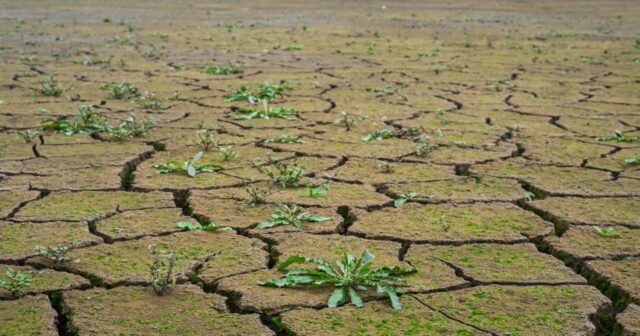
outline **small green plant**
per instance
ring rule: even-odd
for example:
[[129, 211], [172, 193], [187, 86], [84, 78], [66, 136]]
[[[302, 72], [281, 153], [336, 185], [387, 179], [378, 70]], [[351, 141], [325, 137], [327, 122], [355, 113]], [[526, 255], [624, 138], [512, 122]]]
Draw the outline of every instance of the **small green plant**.
[[398, 208], [400, 207], [408, 201], [415, 201], [426, 198], [432, 198], [435, 196], [429, 195], [425, 196], [420, 194], [416, 192], [407, 192], [400, 194], [394, 201], [394, 207]]
[[197, 131], [196, 132], [196, 137], [194, 143], [203, 151], [208, 151], [214, 148], [219, 148], [219, 141], [216, 135], [216, 133], [208, 129], [202, 129]]
[[445, 110], [441, 108], [439, 108], [435, 110], [436, 118], [442, 125], [446, 125], [450, 123], [450, 121], [446, 115]]
[[351, 113], [342, 111], [340, 115], [334, 122], [334, 123], [343, 127], [348, 131], [352, 129], [356, 126], [358, 122], [364, 120], [366, 117]]
[[268, 190], [252, 186], [246, 186], [245, 190], [249, 196], [249, 197], [241, 200], [240, 203], [242, 205], [249, 205], [253, 207], [257, 205], [266, 203], [267, 198], [268, 194]]
[[290, 45], [281, 46], [281, 49], [285, 51], [298, 51], [303, 49], [304, 45], [302, 44], [288, 44]]
[[143, 57], [149, 59], [158, 59], [161, 55], [161, 53], [156, 49], [154, 48], [144, 51], [142, 54]]
[[206, 61], [204, 64], [205, 67], [204, 72], [210, 75], [224, 75], [239, 74], [243, 73], [243, 69], [238, 66], [233, 64], [229, 62], [221, 66], [212, 64], [210, 61]]
[[621, 232], [617, 230], [613, 227], [605, 227], [593, 226], [594, 230], [596, 231], [598, 235], [604, 238], [618, 238], [622, 237], [622, 232]]
[[192, 231], [196, 230], [211, 231], [215, 231], [220, 229], [225, 230], [233, 230], [229, 227], [221, 227], [214, 223], [208, 223], [203, 225], [198, 223], [194, 224], [190, 222], [186, 221], [180, 221], [176, 223], [176, 227], [181, 229], [184, 231]]
[[164, 162], [156, 165], [152, 166], [156, 171], [163, 174], [166, 173], [173, 173], [180, 172], [185, 173], [189, 176], [193, 178], [200, 173], [207, 173], [219, 171], [224, 169], [221, 165], [214, 163], [201, 164], [197, 164], [197, 162], [202, 156], [204, 152], [200, 151], [195, 154], [191, 159], [182, 163], [175, 161]]
[[257, 165], [253, 162], [253, 166], [261, 172], [271, 178], [272, 183], [276, 184], [283, 188], [299, 186], [304, 175], [304, 168], [296, 163], [291, 164], [281, 161], [277, 161], [271, 166], [275, 169], [270, 169], [266, 167]]
[[397, 136], [396, 132], [391, 129], [387, 128], [385, 128], [374, 132], [365, 134], [361, 139], [366, 142], [371, 142], [369, 141], [375, 140], [380, 141], [386, 139], [394, 138]]
[[253, 104], [265, 100], [271, 100], [278, 97], [282, 97], [284, 93], [293, 89], [289, 82], [283, 81], [278, 84], [271, 84], [267, 82], [260, 84], [255, 91], [251, 92], [249, 88], [245, 86], [243, 86], [236, 92], [232, 94], [224, 96], [226, 102], [244, 101]]
[[363, 302], [358, 292], [367, 291], [369, 287], [375, 288], [377, 292], [386, 294], [389, 298], [394, 309], [398, 310], [402, 309], [398, 294], [403, 293], [398, 287], [405, 284], [403, 276], [416, 273], [417, 269], [406, 269], [396, 266], [392, 267], [384, 266], [380, 268], [372, 268], [372, 260], [376, 257], [365, 249], [360, 258], [344, 253], [336, 263], [337, 268], [320, 258], [308, 258], [297, 255], [290, 256], [286, 261], [278, 265], [278, 270], [283, 270], [292, 264], [303, 263], [310, 263], [315, 264], [315, 269], [299, 268], [291, 269], [279, 279], [272, 279], [265, 282], [259, 282], [260, 285], [280, 288], [294, 286], [322, 286], [329, 285], [335, 288], [327, 303], [330, 308], [340, 306], [350, 302], [359, 307], [363, 307]]
[[390, 94], [394, 92], [396, 90], [394, 86], [390, 84], [388, 84], [383, 87], [369, 87], [364, 89], [368, 92], [375, 93]]
[[81, 64], [86, 66], [90, 66], [104, 64], [110, 62], [107, 60], [96, 58], [97, 59], [92, 58], [89, 56], [84, 56], [84, 59], [81, 61], [75, 61], [72, 63], [77, 64]]
[[223, 161], [229, 161], [238, 157], [239, 153], [233, 150], [232, 146], [228, 146], [224, 147], [219, 145], [218, 150], [218, 155], [222, 160]]
[[640, 163], [640, 156], [633, 156], [625, 158], [624, 162], [627, 164], [632, 165], [639, 165]]
[[366, 44], [366, 50], [368, 54], [374, 54], [376, 46], [376, 43], [372, 41]]
[[99, 87], [102, 91], [107, 91], [107, 99], [111, 99], [124, 100], [137, 97], [139, 91], [137, 87], [133, 84], [126, 82], [121, 82], [119, 83], [101, 83]]
[[525, 193], [524, 191], [524, 200], [528, 203], [532, 203], [535, 199], [535, 194], [534, 194], [530, 192], [526, 191]]
[[300, 194], [301, 196], [314, 198], [323, 197], [328, 193], [329, 189], [328, 187], [321, 185], [317, 186], [308, 186], [305, 192]]
[[148, 133], [155, 128], [155, 123], [150, 119], [146, 119], [140, 122], [136, 118], [136, 114], [132, 114], [124, 120], [116, 127], [108, 127], [106, 131], [108, 134], [110, 139], [115, 140], [122, 140], [128, 138], [142, 137]]
[[66, 254], [72, 249], [80, 244], [74, 240], [75, 241], [61, 243], [61, 244], [49, 246], [37, 246], [35, 249], [37, 254], [50, 260], [56, 263], [63, 263], [71, 260]]
[[155, 244], [150, 244], [148, 249], [152, 255], [152, 261], [149, 266], [150, 274], [147, 281], [157, 295], [162, 295], [174, 286], [176, 282], [177, 276], [176, 272], [174, 271], [176, 263], [176, 254], [172, 251], [158, 251]]
[[24, 130], [26, 131], [20, 131], [17, 133], [20, 138], [26, 143], [32, 143], [33, 139], [34, 139], [40, 135], [40, 133], [36, 131], [28, 130]]
[[258, 223], [257, 227], [260, 229], [269, 228], [286, 225], [295, 225], [298, 229], [302, 228], [304, 222], [309, 222], [316, 223], [330, 220], [331, 218], [319, 215], [315, 215], [304, 212], [302, 210], [299, 206], [295, 205], [278, 204], [278, 207], [268, 220]]
[[138, 96], [135, 100], [136, 105], [140, 108], [144, 109], [155, 110], [164, 110], [170, 108], [171, 104], [168, 103], [164, 100], [156, 97], [153, 93], [146, 92], [143, 94]]
[[256, 108], [244, 108], [238, 109], [236, 113], [228, 115], [229, 118], [233, 120], [249, 120], [259, 118], [267, 120], [272, 118], [285, 119], [295, 119], [298, 117], [298, 113], [293, 108], [289, 107], [282, 106], [274, 107], [270, 105], [267, 100], [262, 100], [262, 109]]
[[378, 160], [377, 164], [378, 168], [382, 173], [389, 174], [394, 173], [397, 165], [396, 163], [389, 161], [384, 161]]
[[32, 95], [41, 96], [59, 97], [66, 89], [66, 88], [58, 84], [58, 83], [51, 75], [48, 79], [40, 83], [40, 88], [30, 88], [29, 90]]
[[621, 131], [617, 130], [616, 129], [613, 136], [598, 136], [594, 139], [597, 141], [608, 141], [625, 142], [630, 143], [638, 141], [640, 138], [636, 136], [628, 136], [624, 135]]
[[270, 138], [265, 141], [265, 143], [279, 143], [298, 144], [302, 144], [304, 143], [299, 136], [295, 135], [287, 135], [284, 134], [276, 136]]
[[430, 155], [431, 153], [436, 147], [428, 138], [423, 137], [423, 138], [416, 143], [415, 151], [414, 151], [416, 156], [419, 157], [426, 157]]
[[22, 293], [24, 288], [31, 286], [32, 282], [33, 276], [31, 272], [14, 271], [14, 268], [8, 267], [5, 271], [5, 276], [0, 279], [0, 288], [10, 292], [13, 298], [17, 297]]

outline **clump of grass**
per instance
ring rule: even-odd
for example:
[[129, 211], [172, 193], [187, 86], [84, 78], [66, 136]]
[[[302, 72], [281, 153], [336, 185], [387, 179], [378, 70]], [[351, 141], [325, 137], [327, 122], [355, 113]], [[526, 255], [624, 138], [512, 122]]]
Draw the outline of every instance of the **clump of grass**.
[[230, 63], [232, 62], [227, 62], [226, 64], [221, 66], [212, 64], [211, 61], [206, 61], [204, 64], [205, 68], [204, 69], [204, 73], [211, 75], [225, 75], [240, 74], [244, 72], [240, 66]]
[[51, 76], [44, 81], [40, 82], [40, 87], [36, 88], [30, 88], [29, 91], [32, 95], [40, 96], [59, 97], [63, 92], [67, 90], [67, 88], [62, 86], [55, 80], [53, 76]]
[[335, 287], [327, 302], [330, 308], [340, 306], [350, 302], [358, 307], [363, 307], [363, 302], [358, 292], [364, 292], [371, 288], [375, 288], [377, 292], [386, 294], [389, 298], [394, 309], [398, 310], [402, 308], [398, 295], [403, 292], [397, 287], [405, 284], [403, 276], [416, 273], [417, 269], [406, 269], [396, 266], [392, 267], [384, 266], [380, 268], [372, 268], [372, 262], [375, 256], [366, 250], [358, 258], [344, 252], [335, 267], [321, 258], [308, 258], [297, 255], [290, 256], [286, 261], [278, 265], [278, 270], [283, 270], [291, 265], [301, 263], [309, 263], [314, 264], [316, 268], [299, 268], [291, 269], [279, 279], [273, 279], [263, 282], [259, 282], [260, 285], [281, 288], [295, 286], [308, 286], [312, 287], [329, 285]]
[[279, 204], [278, 207], [268, 220], [258, 223], [257, 227], [261, 229], [287, 225], [295, 225], [298, 229], [302, 228], [304, 222], [309, 222], [316, 223], [330, 220], [331, 218], [319, 215], [310, 214], [302, 211], [302, 209], [297, 205], [293, 205]]
[[149, 266], [150, 274], [146, 281], [152, 288], [157, 295], [162, 295], [164, 294], [175, 285], [177, 277], [175, 270], [176, 262], [176, 254], [172, 251], [161, 251], [157, 249], [155, 244], [150, 244], [148, 249], [152, 255], [152, 261]]
[[138, 96], [139, 92], [138, 88], [133, 84], [126, 82], [122, 82], [118, 83], [104, 83], [100, 84], [100, 89], [107, 92], [107, 99], [111, 99], [124, 100], [134, 98]]
[[301, 186], [301, 181], [304, 175], [304, 168], [296, 163], [290, 164], [282, 161], [278, 161], [269, 167], [265, 166], [260, 166], [253, 162], [253, 166], [261, 172], [271, 178], [272, 183], [276, 184], [283, 188]]

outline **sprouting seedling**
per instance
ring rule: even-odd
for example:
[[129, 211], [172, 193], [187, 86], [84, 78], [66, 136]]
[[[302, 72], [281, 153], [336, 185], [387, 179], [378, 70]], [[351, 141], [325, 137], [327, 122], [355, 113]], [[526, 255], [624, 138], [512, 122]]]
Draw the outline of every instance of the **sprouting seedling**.
[[103, 83], [99, 85], [100, 89], [107, 92], [107, 99], [111, 99], [124, 100], [137, 97], [139, 93], [138, 88], [133, 84], [126, 82], [121, 82], [119, 83]]
[[176, 282], [177, 276], [176, 272], [174, 271], [176, 263], [176, 254], [172, 251], [158, 251], [155, 244], [150, 244], [148, 249], [152, 255], [152, 261], [149, 266], [150, 272], [147, 282], [152, 288], [157, 295], [162, 295], [174, 286]]
[[625, 158], [624, 162], [627, 164], [632, 165], [639, 165], [640, 163], [640, 156], [633, 156]]
[[83, 60], [81, 61], [75, 61], [72, 63], [77, 64], [81, 64], [87, 66], [91, 66], [109, 63], [109, 60], [106, 60], [98, 58], [93, 58], [87, 55], [85, 55]]
[[239, 153], [233, 150], [232, 146], [228, 146], [224, 147], [225, 146], [219, 146], [218, 149], [218, 155], [222, 160], [223, 161], [229, 161], [238, 157]]
[[262, 108], [244, 108], [238, 109], [236, 113], [230, 114], [229, 113], [228, 117], [233, 120], [249, 120], [259, 118], [267, 120], [272, 118], [285, 119], [294, 119], [298, 118], [298, 114], [294, 108], [283, 106], [271, 106], [268, 102], [268, 100], [262, 100]]
[[196, 224], [186, 221], [180, 221], [176, 223], [176, 227], [181, 229], [184, 231], [192, 231], [196, 230], [211, 231], [215, 231], [221, 229], [226, 231], [231, 230], [233, 229], [229, 227], [221, 227], [216, 224], [212, 222], [204, 224], [196, 223]]
[[472, 180], [476, 183], [474, 184], [478, 184], [482, 183], [482, 176], [481, 176], [477, 174], [469, 173], [465, 175], [462, 178], [468, 181]]
[[147, 134], [155, 128], [155, 122], [150, 119], [146, 119], [140, 122], [136, 118], [136, 114], [131, 114], [130, 116], [121, 122], [118, 126], [114, 128], [110, 127], [107, 130], [110, 139], [115, 140], [121, 140], [126, 138], [130, 138], [141, 137]]
[[388, 84], [383, 87], [369, 87], [365, 88], [365, 91], [373, 93], [392, 94], [396, 89], [392, 84]]
[[285, 51], [298, 51], [303, 49], [304, 45], [302, 44], [288, 44], [290, 45], [281, 46], [281, 49]]
[[40, 83], [40, 88], [30, 88], [29, 90], [32, 95], [47, 96], [54, 97], [58, 97], [67, 89], [59, 84], [51, 75], [48, 79]]
[[418, 141], [416, 143], [414, 152], [417, 157], [426, 157], [430, 155], [431, 153], [436, 147], [428, 138], [424, 137], [423, 137]]
[[203, 151], [208, 151], [211, 149], [219, 147], [219, 141], [216, 135], [216, 133], [208, 129], [201, 129], [196, 132], [196, 137], [194, 143]]
[[450, 122], [450, 121], [446, 115], [445, 109], [439, 108], [435, 110], [436, 118], [438, 121], [439, 119], [440, 124], [445, 125], [449, 124]]
[[377, 164], [378, 168], [382, 173], [389, 174], [394, 173], [397, 165], [397, 164], [393, 162], [389, 161], [386, 161], [378, 160]]
[[442, 214], [444, 215], [440, 215], [436, 221], [436, 224], [440, 225], [445, 232], [449, 231], [451, 224], [450, 226], [450, 222], [447, 216], [447, 215]]
[[220, 165], [215, 163], [197, 164], [197, 162], [202, 156], [204, 152], [200, 151], [195, 154], [189, 161], [185, 161], [181, 164], [176, 161], [170, 161], [151, 166], [160, 173], [168, 173], [185, 172], [189, 176], [193, 178], [199, 173], [209, 173], [219, 171], [225, 169]]
[[297, 144], [302, 144], [304, 143], [298, 135], [290, 135], [280, 134], [282, 135], [275, 136], [270, 138], [265, 141], [265, 143], [278, 143]]
[[154, 47], [152, 48], [147, 50], [142, 53], [142, 55], [144, 58], [151, 59], [158, 59], [161, 55], [161, 53]]
[[211, 61], [205, 61], [204, 66], [205, 66], [204, 71], [206, 74], [213, 75], [225, 75], [238, 74], [243, 73], [243, 69], [237, 65], [230, 63], [232, 62], [227, 62], [226, 64], [221, 66], [212, 64]]
[[137, 106], [143, 109], [156, 110], [164, 110], [170, 108], [171, 104], [168, 103], [164, 100], [156, 97], [154, 93], [145, 92], [144, 94], [137, 96], [135, 102]]
[[283, 81], [278, 84], [271, 84], [267, 82], [260, 84], [256, 90], [251, 92], [247, 86], [243, 86], [235, 93], [224, 96], [226, 102], [244, 101], [253, 104], [266, 100], [271, 100], [278, 97], [282, 97], [286, 91], [290, 91], [293, 89], [291, 85], [288, 81]]
[[394, 200], [394, 207], [398, 208], [400, 207], [408, 201], [415, 201], [426, 198], [433, 198], [436, 196], [430, 195], [423, 196], [416, 192], [405, 192], [401, 194]]
[[20, 138], [26, 143], [32, 143], [33, 139], [34, 139], [39, 136], [40, 133], [36, 131], [30, 130], [26, 130], [24, 131], [20, 131], [17, 133]]
[[366, 50], [368, 54], [373, 54], [375, 52], [376, 44], [375, 42], [371, 41], [366, 44]]
[[330, 220], [331, 218], [319, 215], [310, 214], [302, 211], [302, 209], [297, 205], [278, 204], [278, 207], [268, 220], [258, 223], [257, 228], [261, 229], [287, 225], [295, 225], [298, 229], [302, 228], [304, 222], [309, 222], [316, 223]]
[[628, 136], [624, 135], [622, 131], [618, 130], [616, 130], [613, 136], [598, 136], [594, 139], [597, 141], [610, 141], [623, 142], [627, 142], [629, 143], [638, 141], [640, 138], [636, 136]]
[[523, 196], [525, 201], [528, 203], [532, 203], [535, 199], [535, 194], [531, 192], [527, 191], [525, 191]]
[[57, 245], [47, 246], [38, 246], [35, 248], [38, 255], [46, 258], [52, 261], [57, 264], [66, 262], [72, 259], [66, 255], [73, 248], [79, 245], [78, 241], [74, 240], [70, 242], [65, 242]]
[[385, 128], [374, 132], [365, 134], [361, 139], [366, 142], [371, 142], [369, 141], [375, 140], [380, 141], [386, 139], [394, 138], [398, 135], [392, 129], [388, 128]]
[[321, 197], [325, 197], [329, 190], [328, 186], [320, 185], [318, 186], [308, 186], [304, 192], [300, 194], [301, 196], [314, 198]]
[[266, 203], [267, 198], [268, 194], [268, 190], [252, 186], [247, 186], [245, 189], [249, 197], [241, 200], [239, 204], [246, 205], [251, 205], [253, 208], [257, 205]]
[[596, 231], [598, 235], [604, 238], [618, 238], [622, 237], [622, 232], [621, 232], [617, 230], [613, 227], [605, 227], [593, 226], [594, 230]]
[[273, 183], [278, 184], [282, 188], [292, 187], [299, 186], [302, 179], [304, 175], [304, 168], [296, 163], [291, 164], [281, 161], [277, 161], [271, 166], [275, 169], [270, 169], [266, 167], [260, 166], [255, 163], [253, 163], [254, 168], [258, 169], [262, 173], [270, 177]]
[[343, 111], [340, 115], [334, 122], [336, 124], [346, 128], [347, 131], [349, 131], [355, 127], [359, 121], [363, 121], [366, 117], [351, 113]]
[[294, 286], [318, 286], [331, 285], [335, 288], [328, 300], [327, 304], [331, 308], [343, 305], [350, 302], [359, 307], [363, 307], [363, 302], [358, 292], [363, 292], [371, 288], [375, 288], [377, 292], [386, 294], [389, 298], [394, 309], [398, 310], [402, 308], [398, 295], [403, 293], [398, 287], [406, 284], [403, 276], [416, 273], [417, 269], [407, 269], [396, 266], [392, 267], [384, 266], [380, 268], [372, 268], [372, 260], [376, 257], [365, 249], [360, 258], [344, 253], [336, 263], [337, 268], [320, 258], [308, 258], [297, 255], [290, 256], [287, 260], [278, 265], [278, 270], [283, 270], [292, 264], [305, 263], [315, 264], [315, 268], [299, 268], [291, 269], [279, 279], [272, 279], [265, 282], [259, 282], [260, 285], [280, 288]]
[[10, 292], [12, 297], [16, 298], [22, 294], [24, 288], [31, 286], [32, 282], [33, 276], [31, 272], [16, 271], [15, 272], [13, 268], [9, 267], [5, 270], [5, 276], [0, 279], [0, 288]]

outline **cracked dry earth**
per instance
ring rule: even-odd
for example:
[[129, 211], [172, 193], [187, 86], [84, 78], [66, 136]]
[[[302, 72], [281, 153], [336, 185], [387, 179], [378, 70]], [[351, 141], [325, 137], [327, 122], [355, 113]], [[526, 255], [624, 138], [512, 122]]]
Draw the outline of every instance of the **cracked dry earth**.
[[[0, 288], [0, 335], [640, 335], [640, 166], [624, 161], [640, 155], [640, 7], [637, 1], [582, 2], [576, 1], [509, 2], [493, 1], [380, 3], [376, 2], [217, 2], [45, 2], [4, 0], [0, 4], [0, 277], [9, 268], [33, 274], [32, 284], [16, 296]], [[367, 295], [364, 307], [326, 308], [331, 288], [266, 288], [256, 283], [281, 275], [274, 265], [295, 254], [334, 260], [344, 251], [359, 255], [366, 248], [376, 256], [374, 265], [414, 266], [419, 272], [407, 277], [402, 311], [394, 311], [383, 296]], [[75, 117], [80, 105], [90, 105], [114, 124], [135, 113], [138, 119], [152, 118], [156, 128], [142, 136], [113, 142], [99, 133], [64, 134], [41, 130], [44, 120]], [[241, 87], [289, 81], [293, 89], [270, 103], [295, 108], [299, 118], [236, 120], [228, 117], [248, 103], [224, 101]], [[230, 146], [240, 155], [224, 162], [214, 150], [205, 152], [202, 161], [220, 163], [225, 170], [190, 177], [182, 173], [160, 174], [152, 166], [168, 161], [186, 161], [200, 149], [193, 142], [199, 129], [214, 130], [221, 145]], [[258, 158], [266, 168], [278, 162], [302, 165], [307, 179], [329, 187], [325, 196], [308, 198], [303, 187], [279, 188], [251, 164]], [[177, 253], [178, 284], [164, 296], [156, 296], [146, 281], [151, 260], [150, 243]], [[256, 224], [269, 218], [278, 202], [292, 203], [332, 219], [327, 222], [259, 229]], [[127, 100], [110, 99], [100, 84], [127, 81], [167, 102], [164, 109], [144, 109]], [[52, 246], [76, 240], [67, 262], [55, 263], [37, 254], [36, 246]], [[65, 90], [59, 97], [27, 94], [52, 75]], [[239, 64], [243, 73], [216, 76], [204, 72], [203, 62]], [[267, 203], [243, 207], [247, 184], [268, 190]], [[180, 221], [227, 226], [232, 230], [183, 232], [175, 224]], [[366, 117], [349, 130], [333, 122], [344, 111]], [[387, 128], [391, 138], [364, 142], [362, 136]], [[299, 136], [303, 143], [275, 143], [266, 140], [279, 135]], [[397, 209], [392, 202], [409, 191], [417, 194]], [[18, 134], [27, 130], [40, 133], [28, 144]]]

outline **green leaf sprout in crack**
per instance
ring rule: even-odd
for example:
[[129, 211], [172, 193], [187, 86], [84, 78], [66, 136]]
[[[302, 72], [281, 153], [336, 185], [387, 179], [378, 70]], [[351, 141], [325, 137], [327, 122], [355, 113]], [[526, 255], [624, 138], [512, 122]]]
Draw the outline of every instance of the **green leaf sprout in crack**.
[[47, 246], [36, 246], [35, 250], [38, 255], [48, 259], [52, 261], [57, 264], [67, 262], [72, 259], [66, 255], [70, 250], [79, 245], [79, 241], [73, 240], [73, 241], [61, 243], [62, 244]]
[[117, 127], [107, 127], [107, 132], [110, 140], [122, 140], [128, 138], [132, 138], [141, 137], [147, 134], [155, 128], [155, 122], [150, 119], [146, 119], [140, 122], [137, 119], [135, 114], [131, 114], [131, 115], [121, 122], [119, 123]]
[[612, 136], [598, 136], [594, 139], [597, 141], [608, 141], [625, 142], [630, 143], [639, 141], [640, 138], [637, 136], [630, 136], [624, 135], [622, 131], [618, 130], [616, 130]]
[[265, 143], [278, 143], [297, 144], [302, 144], [304, 143], [299, 136], [295, 135], [290, 135], [280, 134], [282, 135], [275, 136], [270, 138], [265, 141]]
[[535, 194], [531, 192], [527, 191], [525, 191], [523, 196], [524, 200], [528, 203], [532, 203], [535, 199]]
[[215, 148], [219, 148], [219, 141], [216, 133], [208, 129], [201, 129], [196, 131], [196, 135], [194, 143], [203, 151], [208, 151]]
[[153, 93], [146, 92], [143, 94], [138, 96], [135, 100], [136, 105], [141, 109], [154, 110], [164, 110], [168, 109], [172, 106], [164, 100], [156, 97]]
[[267, 82], [260, 84], [255, 91], [250, 91], [250, 88], [243, 86], [235, 93], [224, 96], [226, 103], [231, 102], [244, 101], [254, 105], [260, 101], [271, 100], [275, 98], [283, 97], [284, 93], [292, 90], [291, 84], [287, 81], [283, 81], [278, 84], [271, 84]]
[[278, 204], [278, 207], [268, 220], [258, 223], [257, 227], [260, 229], [269, 228], [286, 225], [295, 225], [298, 229], [302, 228], [304, 222], [309, 222], [316, 223], [330, 220], [332, 218], [319, 215], [310, 214], [302, 211], [302, 209], [297, 205]]
[[222, 229], [223, 230], [233, 230], [229, 227], [221, 227], [214, 223], [208, 223], [203, 225], [198, 223], [195, 224], [187, 221], [180, 221], [176, 223], [176, 227], [179, 228], [184, 231], [192, 231], [197, 230], [210, 231], [214, 231]]
[[54, 78], [55, 77], [50, 76], [49, 78], [44, 81], [40, 83], [40, 87], [36, 88], [30, 88], [29, 91], [30, 94], [36, 96], [40, 96], [59, 97], [65, 91], [69, 89], [69, 88], [61, 86]]
[[339, 117], [334, 121], [334, 124], [344, 127], [347, 131], [349, 131], [355, 127], [359, 121], [366, 119], [366, 117], [351, 113], [343, 111], [344, 112], [341, 112]]
[[166, 173], [186, 173], [190, 177], [194, 177], [200, 173], [208, 173], [220, 171], [224, 169], [221, 165], [215, 163], [197, 164], [197, 163], [203, 155], [202, 151], [195, 154], [190, 160], [179, 163], [176, 161], [171, 161], [165, 162], [152, 166], [156, 171], [163, 174]]
[[417, 139], [416, 140], [415, 150], [414, 152], [417, 157], [428, 157], [434, 149], [435, 150], [437, 146], [431, 142], [429, 138], [425, 136], [422, 136]]
[[107, 99], [125, 100], [137, 97], [139, 93], [138, 88], [133, 84], [126, 82], [122, 82], [118, 83], [103, 83], [99, 85], [100, 89], [107, 92]]
[[394, 201], [394, 207], [398, 208], [400, 207], [408, 201], [416, 201], [422, 199], [429, 198], [433, 198], [436, 196], [430, 195], [425, 196], [415, 192], [407, 192], [400, 194]]
[[240, 154], [232, 149], [232, 146], [219, 146], [217, 147], [218, 151], [218, 155], [221, 159], [223, 161], [229, 161], [238, 157], [239, 157]]
[[240, 120], [263, 119], [268, 120], [272, 118], [283, 119], [297, 119], [298, 115], [297, 111], [293, 108], [284, 106], [279, 106], [275, 107], [270, 105], [267, 100], [262, 100], [262, 108], [242, 108], [238, 109], [235, 113], [227, 115], [229, 119], [236, 120]]
[[319, 185], [317, 186], [308, 186], [304, 192], [300, 194], [300, 196], [313, 198], [324, 197], [328, 193], [329, 189], [329, 187], [323, 185]]
[[32, 143], [33, 139], [34, 139], [40, 135], [40, 133], [36, 131], [30, 130], [23, 130], [25, 131], [21, 131], [17, 132], [18, 136], [26, 143]]
[[361, 137], [362, 141], [369, 142], [373, 140], [379, 141], [387, 139], [389, 139], [397, 137], [397, 135], [395, 131], [389, 128], [385, 128], [374, 132], [365, 134], [362, 138]]
[[296, 163], [290, 164], [283, 161], [277, 161], [269, 166], [262, 166], [254, 162], [252, 164], [257, 170], [266, 175], [271, 179], [272, 183], [279, 185], [282, 188], [301, 186], [301, 181], [304, 176], [304, 168]]
[[305, 45], [301, 44], [288, 44], [290, 45], [280, 46], [280, 50], [281, 49], [285, 51], [298, 51], [303, 49]]
[[14, 268], [8, 267], [5, 271], [5, 276], [0, 278], [0, 288], [10, 292], [12, 297], [16, 298], [22, 294], [25, 288], [31, 286], [32, 282], [33, 276], [32, 272], [14, 271]]
[[165, 293], [175, 285], [177, 277], [177, 273], [175, 272], [176, 258], [175, 252], [171, 251], [158, 251], [155, 244], [150, 244], [148, 249], [152, 255], [152, 261], [149, 266], [150, 274], [146, 281], [152, 288], [157, 295], [162, 295]]
[[396, 163], [390, 161], [386, 161], [378, 160], [377, 165], [379, 171], [383, 173], [388, 174], [394, 173], [397, 165]]
[[267, 189], [253, 186], [248, 186], [244, 188], [249, 198], [245, 198], [240, 201], [240, 205], [249, 205], [253, 207], [260, 204], [265, 204], [269, 193]]
[[607, 238], [621, 238], [623, 233], [617, 230], [613, 227], [605, 227], [593, 226], [594, 229], [600, 237]]
[[279, 279], [273, 279], [263, 282], [259, 282], [260, 285], [279, 288], [295, 286], [333, 286], [334, 290], [330, 296], [327, 303], [330, 308], [340, 306], [350, 302], [358, 307], [363, 307], [363, 302], [359, 293], [367, 291], [371, 288], [375, 288], [377, 292], [388, 296], [394, 309], [398, 310], [402, 308], [398, 295], [403, 293], [398, 287], [406, 284], [403, 276], [416, 273], [417, 269], [407, 269], [396, 266], [392, 267], [384, 266], [380, 268], [372, 268], [372, 260], [376, 257], [366, 249], [358, 259], [350, 254], [344, 253], [334, 266], [320, 258], [308, 258], [297, 255], [290, 256], [286, 261], [278, 265], [278, 270], [283, 270], [291, 265], [301, 263], [309, 263], [314, 264], [316, 268], [297, 268], [291, 269]]
[[371, 87], [365, 88], [365, 91], [372, 93], [379, 93], [386, 94], [390, 94], [396, 91], [396, 88], [391, 84], [387, 84], [386, 86], [382, 87]]
[[213, 64], [211, 61], [204, 61], [204, 73], [211, 75], [226, 75], [239, 74], [243, 73], [243, 69], [237, 65], [230, 63], [232, 62], [227, 62], [226, 64], [221, 66]]
[[625, 158], [624, 162], [627, 164], [632, 165], [640, 165], [640, 156], [633, 156]]

